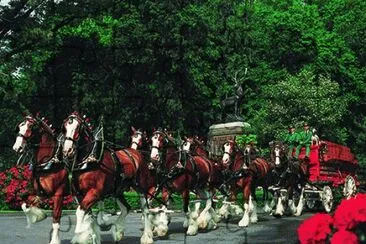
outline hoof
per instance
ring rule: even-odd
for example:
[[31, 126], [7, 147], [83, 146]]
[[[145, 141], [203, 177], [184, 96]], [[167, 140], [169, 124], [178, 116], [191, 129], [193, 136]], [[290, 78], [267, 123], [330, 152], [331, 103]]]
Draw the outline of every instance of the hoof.
[[251, 221], [251, 223], [257, 223], [258, 222], [258, 218], [252, 218]]
[[238, 223], [239, 227], [248, 227], [249, 223], [246, 221], [241, 221]]

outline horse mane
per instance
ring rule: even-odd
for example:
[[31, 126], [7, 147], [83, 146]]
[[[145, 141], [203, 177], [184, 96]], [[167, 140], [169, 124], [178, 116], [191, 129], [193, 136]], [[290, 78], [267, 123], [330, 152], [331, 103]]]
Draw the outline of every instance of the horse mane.
[[37, 115], [34, 119], [39, 129], [39, 134], [40, 138], [39, 139], [40, 141], [38, 149], [36, 153], [36, 160], [37, 164], [41, 164], [44, 163], [52, 158], [55, 152], [56, 146], [56, 138], [55, 131], [49, 123], [45, 118], [39, 118]]

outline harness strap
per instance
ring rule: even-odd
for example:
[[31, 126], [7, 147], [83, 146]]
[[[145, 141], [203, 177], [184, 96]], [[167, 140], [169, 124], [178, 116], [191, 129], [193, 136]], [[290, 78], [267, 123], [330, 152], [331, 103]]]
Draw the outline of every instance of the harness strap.
[[65, 140], [69, 140], [75, 143], [78, 141], [70, 137], [65, 137], [64, 141]]
[[136, 173], [137, 170], [137, 167], [135, 159], [133, 157], [127, 149], [122, 149], [123, 153], [124, 151], [125, 153], [128, 157], [133, 163], [133, 165]]
[[20, 137], [25, 138], [23, 139], [27, 139], [29, 138], [24, 135], [20, 133], [18, 133], [17, 136]]
[[123, 173], [123, 169], [119, 159], [118, 158], [114, 150], [108, 148], [107, 150], [109, 150], [113, 162], [116, 170], [115, 186], [115, 190], [116, 194], [119, 188], [120, 183], [121, 185], [121, 173]]

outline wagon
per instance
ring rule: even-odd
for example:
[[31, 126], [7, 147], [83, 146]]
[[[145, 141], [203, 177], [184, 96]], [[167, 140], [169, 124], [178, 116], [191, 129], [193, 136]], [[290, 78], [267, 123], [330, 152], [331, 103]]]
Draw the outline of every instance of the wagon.
[[[344, 197], [348, 198], [354, 195], [360, 183], [356, 174], [359, 167], [358, 162], [349, 147], [345, 146], [325, 140], [322, 140], [310, 146], [308, 177], [304, 192], [304, 197], [307, 208], [311, 210], [316, 208], [317, 206], [322, 205], [326, 212], [330, 212], [334, 204], [334, 192], [342, 187]], [[222, 158], [223, 150], [223, 145], [227, 139], [232, 139], [236, 136], [242, 135], [250, 128], [250, 124], [243, 122], [233, 122], [231, 123], [217, 124], [210, 126], [209, 130], [207, 143], [210, 159], [214, 160], [218, 160]], [[305, 155], [305, 148], [302, 148], [299, 155], [299, 160], [304, 159]], [[296, 153], [294, 149], [293, 155]]]
[[[308, 209], [313, 209], [321, 203], [327, 213], [332, 210], [334, 203], [334, 199], [333, 192], [343, 186], [343, 194], [346, 199], [354, 195], [360, 183], [357, 178], [356, 173], [358, 166], [358, 162], [354, 155], [348, 147], [328, 141], [321, 141], [317, 144], [311, 145], [309, 157], [310, 161], [308, 171], [308, 176], [307, 183], [305, 187], [305, 203]], [[299, 159], [303, 159], [305, 156], [305, 148], [303, 148], [299, 155]]]

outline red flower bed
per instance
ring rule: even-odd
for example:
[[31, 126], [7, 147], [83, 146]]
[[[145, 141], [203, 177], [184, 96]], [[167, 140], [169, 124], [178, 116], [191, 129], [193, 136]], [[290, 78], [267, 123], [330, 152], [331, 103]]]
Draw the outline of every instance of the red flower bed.
[[332, 219], [331, 215], [318, 213], [306, 220], [300, 225], [298, 229], [298, 233], [299, 239], [301, 243], [325, 243], [329, 234], [331, 233]]
[[[6, 170], [6, 171], [0, 173], [0, 209], [20, 209], [23, 202], [27, 202], [34, 197], [33, 191], [33, 187], [31, 183], [31, 177], [32, 173], [28, 166], [17, 166]], [[63, 204], [65, 208], [71, 208], [73, 200], [71, 195], [64, 198]], [[52, 201], [46, 200], [42, 206], [47, 209], [48, 208], [52, 208]]]
[[359, 243], [359, 242], [358, 238], [356, 234], [352, 232], [343, 230], [339, 230], [341, 231], [338, 231], [333, 235], [331, 240], [331, 244], [348, 244]]
[[355, 197], [348, 200], [343, 200], [337, 208], [333, 216], [329, 214], [316, 214], [303, 222], [298, 229], [298, 238], [300, 242], [308, 244], [313, 243], [349, 244], [354, 243], [360, 243], [360, 240], [364, 241], [366, 232], [365, 228], [366, 224], [366, 194], [357, 194]]

